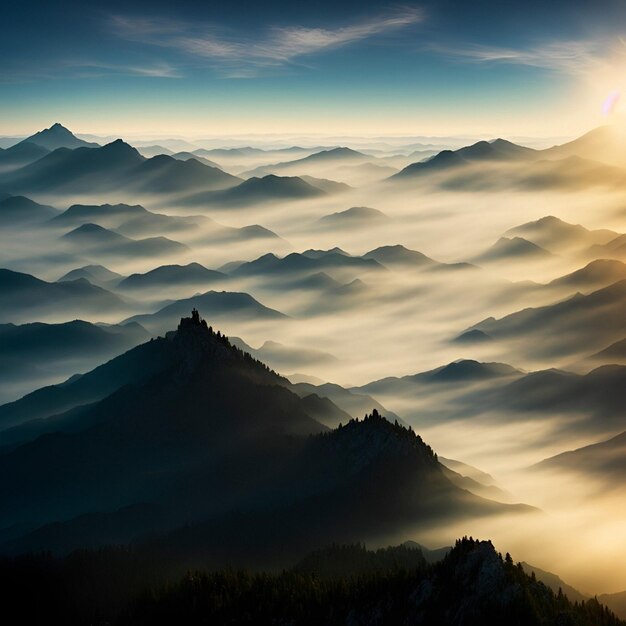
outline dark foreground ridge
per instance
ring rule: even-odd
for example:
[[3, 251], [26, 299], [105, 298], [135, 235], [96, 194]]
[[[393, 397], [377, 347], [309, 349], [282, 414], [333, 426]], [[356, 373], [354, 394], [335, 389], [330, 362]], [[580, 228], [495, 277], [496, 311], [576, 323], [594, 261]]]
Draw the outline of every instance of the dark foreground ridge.
[[223, 624], [272, 624], [278, 626], [410, 625], [437, 626], [624, 626], [622, 622], [594, 599], [573, 604], [560, 591], [556, 594], [507, 556], [497, 553], [491, 542], [462, 538], [441, 561], [428, 565], [420, 549], [401, 546], [369, 551], [362, 545], [335, 545], [313, 553], [283, 572], [257, 572], [231, 569], [189, 572], [175, 582], [160, 584], [154, 581], [152, 561], [141, 562], [131, 550], [111, 549], [94, 553], [81, 552], [59, 560], [44, 556], [0, 560], [0, 581], [5, 595], [4, 612], [20, 615], [23, 623], [51, 623], [132, 626]]

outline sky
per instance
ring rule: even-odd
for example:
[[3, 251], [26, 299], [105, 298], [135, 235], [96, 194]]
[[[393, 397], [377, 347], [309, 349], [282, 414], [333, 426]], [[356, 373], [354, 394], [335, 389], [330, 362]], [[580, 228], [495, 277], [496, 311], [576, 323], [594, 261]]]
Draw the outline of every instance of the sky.
[[626, 3], [619, 1], [554, 0], [498, 1], [434, 0], [400, 3], [346, 0], [298, 2], [212, 2], [116, 0], [90, 2], [5, 0], [0, 4], [0, 135], [26, 134], [60, 121], [76, 132], [131, 136], [165, 135], [190, 137], [257, 134], [451, 136], [562, 137], [579, 135], [618, 114], [626, 101], [626, 25]]

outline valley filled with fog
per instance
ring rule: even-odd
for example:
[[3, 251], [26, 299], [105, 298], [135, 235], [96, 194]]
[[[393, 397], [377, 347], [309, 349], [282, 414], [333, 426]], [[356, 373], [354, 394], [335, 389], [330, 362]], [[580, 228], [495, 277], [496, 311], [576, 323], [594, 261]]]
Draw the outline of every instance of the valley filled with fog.
[[[80, 138], [58, 124], [31, 137], [3, 141], [0, 160], [0, 469], [26, 473], [35, 445], [44, 459], [58, 454], [50, 441], [61, 431], [77, 438], [82, 431], [76, 414], [97, 425], [102, 400], [116, 416], [126, 388], [162, 357], [156, 354], [99, 379], [96, 368], [142, 344], [162, 338], [195, 308], [208, 325], [283, 377], [279, 383], [304, 402], [298, 434], [307, 433], [306, 416], [329, 430], [375, 410], [417, 433], [436, 454], [459, 493], [447, 503], [443, 522], [411, 510], [399, 523], [381, 523], [379, 533], [366, 526], [362, 532], [375, 547], [410, 539], [437, 549], [464, 535], [487, 537], [532, 565], [555, 573], [587, 596], [626, 590], [626, 563], [614, 556], [626, 550], [624, 471], [626, 456], [626, 136], [619, 127], [604, 126], [561, 146], [530, 148], [500, 139], [333, 138], [252, 139], [250, 144], [213, 140]], [[69, 524], [82, 515], [116, 511], [151, 499], [105, 494], [103, 505], [76, 495], [76, 505], [37, 491], [42, 514], [13, 493], [1, 478], [0, 493], [15, 500], [15, 513], [0, 527], [0, 546], [54, 547], [57, 535], [39, 532], [54, 523]], [[196, 520], [254, 506], [242, 494], [230, 492], [221, 509], [194, 502]], [[182, 527], [186, 519], [163, 516], [150, 534]], [[279, 501], [291, 486], [275, 482], [258, 490]], [[110, 535], [121, 542], [140, 533], [131, 523]], [[287, 465], [306, 485], [315, 483], [305, 466]], [[312, 468], [331, 452], [309, 451]], [[85, 438], [85, 448], [99, 454], [99, 446]]]

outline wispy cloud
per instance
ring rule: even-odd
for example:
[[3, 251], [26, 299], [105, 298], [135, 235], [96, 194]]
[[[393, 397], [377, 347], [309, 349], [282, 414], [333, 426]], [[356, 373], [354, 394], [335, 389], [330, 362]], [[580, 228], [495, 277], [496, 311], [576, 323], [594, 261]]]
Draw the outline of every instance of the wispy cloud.
[[478, 45], [462, 47], [439, 47], [433, 48], [436, 52], [468, 61], [479, 63], [502, 63], [547, 69], [566, 74], [577, 75], [589, 72], [603, 63], [607, 54], [607, 43], [590, 40], [570, 40], [551, 42], [522, 49], [482, 46]]
[[152, 18], [139, 18], [124, 16], [113, 16], [112, 27], [116, 35], [127, 40], [155, 46], [171, 48], [186, 55], [212, 63], [223, 72], [231, 76], [254, 76], [261, 68], [274, 67], [292, 63], [304, 56], [320, 53], [395, 31], [422, 21], [422, 11], [413, 8], [396, 11], [377, 18], [336, 28], [312, 28], [300, 26], [270, 27], [263, 36], [255, 41], [233, 33], [226, 33], [209, 24], [197, 25], [192, 23]]
[[149, 65], [133, 64], [114, 64], [95, 61], [72, 61], [64, 63], [65, 67], [71, 70], [75, 70], [77, 76], [87, 77], [90, 76], [101, 76], [110, 74], [159, 78], [180, 78], [181, 76], [178, 69], [169, 63], [157, 63]]
[[150, 64], [121, 64], [102, 62], [93, 60], [61, 59], [52, 59], [44, 63], [39, 63], [35, 66], [23, 65], [11, 68], [4, 67], [0, 73], [0, 84], [18, 84], [29, 83], [42, 80], [75, 79], [85, 79], [109, 76], [130, 76], [152, 78], [181, 78], [182, 74], [177, 68], [170, 64], [161, 62]]

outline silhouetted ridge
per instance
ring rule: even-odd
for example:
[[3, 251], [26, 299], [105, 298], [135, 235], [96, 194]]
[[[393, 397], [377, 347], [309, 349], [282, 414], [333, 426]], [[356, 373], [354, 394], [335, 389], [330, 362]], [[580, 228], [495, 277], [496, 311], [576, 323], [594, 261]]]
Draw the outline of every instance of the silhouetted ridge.
[[316, 436], [321, 445], [326, 445], [331, 441], [334, 452], [352, 460], [353, 470], [366, 465], [373, 460], [379, 461], [384, 458], [392, 458], [396, 461], [402, 457], [409, 457], [420, 465], [438, 471], [440, 467], [435, 452], [409, 427], [404, 427], [396, 421], [392, 424], [375, 409], [370, 414], [365, 416], [363, 420], [352, 419], [345, 425], [340, 424], [337, 429]]
[[177, 331], [166, 333], [166, 338], [173, 341], [183, 356], [181, 363], [185, 369], [192, 369], [208, 367], [209, 361], [218, 362], [224, 366], [228, 364], [243, 364], [264, 378], [269, 377], [274, 381], [267, 380], [263, 382], [273, 382], [277, 384], [285, 384], [289, 382], [266, 365], [231, 343], [226, 335], [222, 334], [219, 330], [215, 331], [200, 315], [198, 309], [193, 308], [190, 317], [181, 318]]
[[[361, 545], [335, 545], [310, 553], [294, 567], [278, 572], [237, 571], [232, 569], [189, 572], [176, 581], [170, 576], [167, 584], [150, 569], [151, 560], [120, 550], [109, 550], [104, 553], [89, 553], [53, 562], [49, 556], [30, 557], [0, 564], [7, 588], [7, 605], [27, 618], [25, 623], [93, 623], [91, 616], [95, 613], [106, 623], [130, 626], [184, 624], [251, 624], [351, 626], [380, 625], [445, 626], [623, 626], [622, 622], [596, 598], [573, 603], [561, 591], [553, 592], [532, 573], [526, 574], [521, 563], [515, 564], [508, 553], [503, 557], [490, 542], [465, 537], [457, 542], [442, 561], [429, 566], [418, 549], [401, 546], [370, 551]], [[106, 564], [113, 577], [115, 593], [107, 594], [110, 584], [94, 584], [90, 573]], [[59, 579], [69, 581], [74, 592], [65, 603], [58, 598]], [[39, 602], [28, 602], [35, 592]]]
[[464, 359], [451, 363], [424, 375], [436, 380], [448, 381], [463, 380], [476, 380], [493, 378], [501, 376], [507, 376], [519, 373], [517, 370], [509, 365], [501, 363], [484, 363], [469, 359]]

